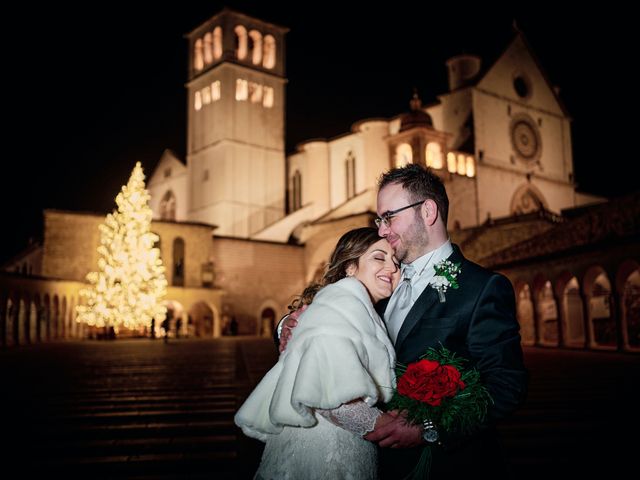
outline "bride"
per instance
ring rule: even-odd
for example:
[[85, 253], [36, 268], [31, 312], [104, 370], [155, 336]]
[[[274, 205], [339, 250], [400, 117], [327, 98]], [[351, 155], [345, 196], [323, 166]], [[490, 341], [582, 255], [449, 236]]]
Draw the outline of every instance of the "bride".
[[391, 295], [398, 281], [399, 269], [388, 241], [379, 237], [376, 229], [366, 227], [349, 231], [339, 239], [320, 285], [308, 287], [302, 297], [303, 304], [312, 302], [299, 318], [299, 324], [277, 363], [265, 376], [235, 415], [235, 422], [246, 435], [266, 442], [262, 460], [255, 477], [259, 480], [286, 479], [377, 479], [377, 446], [361, 437], [386, 420], [374, 406], [377, 402], [390, 400], [395, 382], [394, 372], [395, 354], [384, 324], [372, 305]]

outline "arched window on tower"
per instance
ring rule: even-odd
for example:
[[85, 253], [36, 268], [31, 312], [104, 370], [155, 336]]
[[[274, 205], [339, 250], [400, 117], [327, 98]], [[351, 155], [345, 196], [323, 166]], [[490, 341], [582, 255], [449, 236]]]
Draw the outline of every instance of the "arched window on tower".
[[272, 108], [274, 104], [274, 91], [273, 87], [263, 86], [263, 106], [266, 108]]
[[160, 220], [176, 220], [176, 198], [173, 192], [169, 189], [162, 198], [160, 205]]
[[220, 26], [216, 26], [213, 31], [213, 55], [214, 59], [219, 59], [222, 55], [222, 30]]
[[448, 172], [452, 173], [456, 173], [457, 169], [457, 165], [455, 153], [449, 152], [447, 154], [447, 168]]
[[402, 143], [396, 147], [395, 164], [396, 167], [402, 167], [412, 163], [413, 152], [411, 146], [407, 143]]
[[262, 61], [263, 52], [262, 45], [262, 34], [256, 30], [251, 30], [249, 33], [250, 44], [251, 60], [254, 65], [260, 65]]
[[185, 272], [185, 244], [183, 239], [179, 237], [174, 239], [173, 246], [173, 258], [172, 281], [172, 285], [177, 286], [184, 286]]
[[236, 35], [236, 57], [240, 60], [244, 60], [247, 55], [247, 46], [248, 40], [247, 35], [247, 31], [245, 27], [241, 25], [237, 25], [234, 30]]
[[248, 98], [248, 81], [244, 79], [236, 79], [236, 90], [235, 97], [237, 101], [246, 101]]
[[252, 104], [253, 103], [262, 103], [263, 97], [263, 87], [261, 84], [254, 82], [249, 82], [248, 87], [248, 96]]
[[204, 66], [203, 55], [203, 43], [202, 39], [197, 39], [194, 45], [194, 69], [198, 71], [202, 70]]
[[466, 158], [464, 154], [459, 153], [457, 156], [457, 173], [461, 175], [466, 175]]
[[442, 169], [443, 165], [443, 160], [441, 148], [440, 144], [436, 142], [429, 142], [426, 147], [426, 166], [436, 169]]
[[355, 156], [354, 156], [352, 151], [348, 151], [347, 157], [345, 161], [346, 179], [346, 198], [349, 199], [356, 195], [356, 178], [355, 174], [356, 162]]
[[267, 34], [264, 38], [263, 43], [263, 67], [270, 69], [274, 68], [276, 63], [276, 45], [275, 38], [271, 35]]
[[301, 179], [301, 173], [297, 170], [292, 177], [292, 187], [291, 210], [292, 212], [300, 209], [302, 205]]
[[211, 64], [213, 60], [213, 44], [211, 32], [207, 32], [204, 37], [204, 64], [207, 65]]
[[475, 166], [474, 157], [470, 156], [466, 156], [466, 176], [471, 178], [475, 176]]
[[220, 80], [217, 80], [211, 83], [211, 99], [212, 101], [216, 101], [220, 99], [221, 97], [221, 89]]

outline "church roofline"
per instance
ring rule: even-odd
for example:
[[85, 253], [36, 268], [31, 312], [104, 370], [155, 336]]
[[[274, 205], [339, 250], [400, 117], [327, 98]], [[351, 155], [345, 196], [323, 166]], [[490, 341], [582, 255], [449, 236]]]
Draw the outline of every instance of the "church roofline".
[[[203, 227], [214, 230], [220, 228], [217, 225], [200, 222], [186, 221], [170, 220], [152, 219], [152, 223], [161, 223], [192, 226]], [[111, 211], [107, 213], [103, 213], [88, 211], [77, 211], [57, 209], [44, 209], [45, 214], [50, 212], [53, 213], [58, 213], [70, 215], [79, 215], [92, 216], [96, 217], [105, 218]]]
[[0, 271], [5, 268], [9, 265], [19, 261], [35, 251], [43, 248], [42, 241], [39, 239], [33, 241], [24, 248], [1, 263], [0, 264]]
[[563, 101], [559, 96], [546, 71], [534, 50], [528, 40], [525, 34], [519, 28], [515, 27], [514, 33], [511, 39], [497, 56], [488, 64], [486, 68], [482, 67], [475, 80], [464, 86], [447, 93], [451, 93], [458, 92], [467, 87], [476, 87], [487, 75], [500, 60], [513, 44], [517, 38], [521, 38], [528, 52], [531, 56], [536, 66], [547, 84], [564, 115], [571, 121], [572, 119]]
[[[388, 124], [390, 120], [384, 117], [370, 117], [372, 118], [367, 118], [359, 120], [353, 123], [351, 127], [351, 133], [360, 133], [360, 128], [364, 123], [375, 122], [385, 123]], [[347, 134], [338, 135], [338, 138], [345, 135]]]
[[636, 242], [640, 231], [640, 192], [636, 192], [608, 202], [594, 205], [586, 209], [582, 214], [562, 222], [553, 229], [527, 239], [508, 248], [486, 257], [479, 262], [494, 269], [511, 267], [531, 261], [565, 256], [570, 253], [596, 250], [600, 251], [603, 245], [608, 245], [631, 242]]
[[373, 212], [370, 210], [366, 210], [359, 212], [349, 214], [339, 217], [332, 218], [324, 220], [323, 219], [330, 215], [330, 213], [337, 209], [333, 209], [333, 210], [324, 215], [318, 219], [311, 222], [310, 221], [310, 225], [319, 225], [328, 224], [339, 221], [364, 215], [375, 217], [377, 216], [377, 213]]
[[270, 240], [266, 240], [246, 238], [237, 237], [220, 235], [214, 235], [214, 241], [222, 239], [225, 240], [241, 241], [253, 243], [267, 244], [281, 246], [289, 246], [293, 247], [304, 248], [304, 244], [298, 244], [286, 242], [281, 242]]

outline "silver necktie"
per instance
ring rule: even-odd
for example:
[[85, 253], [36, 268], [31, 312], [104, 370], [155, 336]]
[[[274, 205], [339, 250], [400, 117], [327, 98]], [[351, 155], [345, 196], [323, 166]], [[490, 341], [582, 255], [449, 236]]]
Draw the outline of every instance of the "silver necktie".
[[388, 324], [387, 324], [389, 336], [394, 344], [400, 329], [406, 317], [412, 306], [411, 295], [411, 279], [416, 271], [411, 264], [405, 266], [402, 282], [394, 293], [394, 304], [390, 313]]

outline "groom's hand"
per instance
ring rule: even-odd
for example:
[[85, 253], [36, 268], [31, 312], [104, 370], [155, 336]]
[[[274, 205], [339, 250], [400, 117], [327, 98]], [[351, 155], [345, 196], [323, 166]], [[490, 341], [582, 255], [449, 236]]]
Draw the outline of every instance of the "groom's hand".
[[392, 417], [389, 421], [363, 437], [369, 441], [378, 443], [379, 447], [402, 448], [409, 448], [418, 446], [423, 443], [422, 436], [422, 427], [417, 425], [409, 424], [404, 416], [395, 411], [383, 414]]
[[293, 329], [297, 326], [298, 322], [297, 320], [301, 313], [306, 309], [308, 305], [303, 305], [302, 307], [288, 315], [286, 319], [283, 321], [283, 325], [280, 337], [279, 352], [281, 353], [285, 350], [289, 340], [290, 340]]

